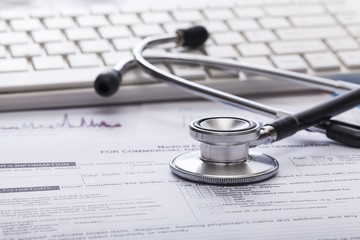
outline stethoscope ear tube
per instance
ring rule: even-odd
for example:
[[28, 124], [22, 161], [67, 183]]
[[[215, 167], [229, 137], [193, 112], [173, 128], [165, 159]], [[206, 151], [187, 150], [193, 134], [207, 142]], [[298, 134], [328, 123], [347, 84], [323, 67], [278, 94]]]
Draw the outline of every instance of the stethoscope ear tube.
[[[323, 103], [311, 108], [292, 115], [286, 116], [276, 120], [270, 124], [275, 130], [277, 134], [277, 138], [276, 141], [283, 139], [290, 136], [294, 134], [298, 131], [305, 129], [317, 124], [321, 123], [321, 121], [327, 120], [334, 116], [360, 105], [360, 89], [356, 89], [347, 93], [340, 95], [329, 101], [325, 103]], [[344, 128], [344, 126], [340, 126], [337, 128], [333, 128], [335, 123], [331, 124], [332, 128], [330, 135], [334, 136], [336, 138], [337, 133], [339, 129]], [[355, 145], [360, 143], [356, 143], [357, 136], [353, 136], [352, 139], [355, 140]], [[354, 133], [349, 132], [350, 135]], [[346, 126], [349, 128], [351, 126]]]

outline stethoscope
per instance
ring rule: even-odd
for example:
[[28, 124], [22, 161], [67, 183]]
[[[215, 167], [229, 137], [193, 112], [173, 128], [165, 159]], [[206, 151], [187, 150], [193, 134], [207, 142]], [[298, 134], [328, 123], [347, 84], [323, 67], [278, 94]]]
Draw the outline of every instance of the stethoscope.
[[[303, 129], [324, 133], [329, 138], [352, 147], [360, 147], [360, 127], [355, 125], [333, 120], [331, 118], [360, 104], [360, 86], [349, 82], [329, 80], [324, 78], [268, 67], [252, 65], [233, 60], [189, 54], [152, 54], [144, 55], [145, 50], [156, 45], [172, 42], [185, 47], [199, 47], [208, 39], [208, 31], [203, 27], [198, 26], [183, 30], [179, 30], [174, 34], [168, 34], [150, 37], [143, 40], [134, 48], [132, 56], [118, 63], [115, 67], [100, 74], [96, 79], [94, 85], [96, 92], [102, 96], [110, 96], [117, 92], [123, 75], [135, 65], [152, 76], [200, 97], [227, 104], [253, 112], [277, 118], [272, 122], [263, 126], [253, 120], [235, 117], [214, 117], [198, 119], [190, 123], [190, 136], [196, 140], [200, 141], [200, 151], [183, 154], [173, 159], [170, 163], [171, 172], [185, 179], [197, 182], [215, 184], [232, 184], [251, 183], [267, 179], [277, 173], [279, 166], [278, 161], [270, 156], [249, 151], [251, 147], [272, 143], [288, 137]], [[162, 70], [152, 64], [160, 61], [174, 63], [198, 64], [219, 69], [241, 71], [278, 79], [295, 81], [328, 91], [339, 91], [344, 93], [327, 102], [295, 114], [282, 110], [277, 109], [227, 93], [184, 79]]]

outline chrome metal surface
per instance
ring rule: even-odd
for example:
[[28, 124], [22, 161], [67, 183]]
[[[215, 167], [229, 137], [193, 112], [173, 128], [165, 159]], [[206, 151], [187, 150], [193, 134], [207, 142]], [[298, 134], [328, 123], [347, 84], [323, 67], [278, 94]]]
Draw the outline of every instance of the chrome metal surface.
[[273, 176], [277, 173], [279, 166], [277, 160], [269, 156], [250, 153], [249, 157], [243, 162], [225, 164], [223, 163], [214, 163], [201, 160], [200, 156], [200, 152], [191, 152], [179, 156], [171, 161], [170, 164], [171, 171], [178, 176], [188, 180], [202, 183], [223, 185], [232, 184], [246, 184], [261, 181], [269, 178]]
[[242, 118], [234, 117], [211, 117], [209, 118], [204, 118], [192, 121], [189, 126], [190, 130], [190, 135], [196, 140], [207, 143], [216, 144], [240, 144], [245, 143], [256, 140], [259, 136], [260, 132], [260, 125], [256, 122], [252, 120]]
[[275, 142], [277, 138], [277, 134], [273, 126], [269, 125], [265, 125], [265, 126], [261, 128], [259, 137], [254, 141], [253, 140], [250, 144], [250, 147], [254, 147], [265, 144], [269, 144]]
[[210, 118], [205, 118], [193, 121], [190, 125], [190, 135], [195, 139], [201, 142], [200, 147], [200, 152], [194, 152], [181, 155], [170, 162], [170, 167], [175, 174], [181, 177], [191, 180], [201, 182], [217, 184], [247, 183], [259, 181], [268, 178], [275, 174], [279, 166], [276, 160], [266, 155], [249, 154], [249, 144], [259, 137], [261, 128], [257, 122], [247, 119], [231, 117], [214, 117]]
[[260, 134], [260, 126], [257, 122], [250, 120], [241, 118], [229, 117], [213, 117], [209, 118], [203, 118], [192, 122], [189, 127], [190, 129], [190, 136], [200, 142], [201, 159], [204, 161], [222, 163], [232, 163], [245, 161], [248, 157], [249, 147], [249, 143], [257, 139]]

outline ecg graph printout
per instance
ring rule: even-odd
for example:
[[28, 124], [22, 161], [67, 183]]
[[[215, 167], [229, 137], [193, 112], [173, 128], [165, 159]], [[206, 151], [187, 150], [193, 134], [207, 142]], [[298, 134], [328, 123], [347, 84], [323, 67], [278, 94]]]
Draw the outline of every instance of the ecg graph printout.
[[39, 137], [43, 138], [52, 137], [62, 137], [91, 138], [99, 137], [106, 138], [117, 138], [120, 136], [127, 136], [135, 134], [129, 130], [136, 128], [140, 106], [124, 106], [122, 107], [104, 107], [92, 108], [70, 109], [49, 110], [37, 111], [17, 112], [1, 113], [0, 124], [0, 141], [9, 137], [28, 138]]
[[[0, 240], [29, 239], [77, 240], [82, 239], [194, 239], [312, 239], [321, 240], [360, 239], [360, 150], [341, 146], [328, 140], [319, 133], [301, 132], [290, 138], [271, 145], [264, 145], [252, 150], [274, 156], [280, 162], [280, 169], [277, 175], [270, 180], [249, 185], [225, 186], [205, 185], [185, 181], [171, 174], [168, 162], [181, 153], [199, 150], [199, 145], [188, 136], [187, 124], [196, 117], [223, 115], [249, 117], [264, 123], [268, 119], [220, 105], [206, 102], [185, 102], [169, 104], [148, 104], [122, 107], [92, 108], [12, 113], [3, 113], [0, 122], [0, 235]], [[271, 100], [265, 102], [276, 105], [295, 106], [291, 99]], [[357, 109], [344, 117], [356, 122], [360, 117]], [[322, 97], [305, 97], [302, 102], [318, 102]], [[19, 128], [5, 130], [8, 126]], [[3, 133], [12, 130], [11, 134]]]

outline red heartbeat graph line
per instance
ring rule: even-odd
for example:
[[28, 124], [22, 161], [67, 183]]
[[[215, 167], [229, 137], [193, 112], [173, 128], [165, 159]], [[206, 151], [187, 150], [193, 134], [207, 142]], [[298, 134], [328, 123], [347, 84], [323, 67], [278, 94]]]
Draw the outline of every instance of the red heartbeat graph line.
[[17, 126], [0, 126], [0, 130], [17, 130], [30, 129], [34, 130], [41, 129], [56, 129], [67, 128], [71, 129], [82, 128], [107, 128], [109, 129], [122, 127], [120, 123], [110, 124], [103, 120], [96, 122], [92, 119], [88, 120], [87, 121], [85, 117], [81, 117], [80, 122], [77, 124], [72, 124], [70, 121], [67, 112], [64, 116], [62, 121], [58, 123], [46, 125], [38, 124], [32, 123], [34, 122], [27, 123]]

